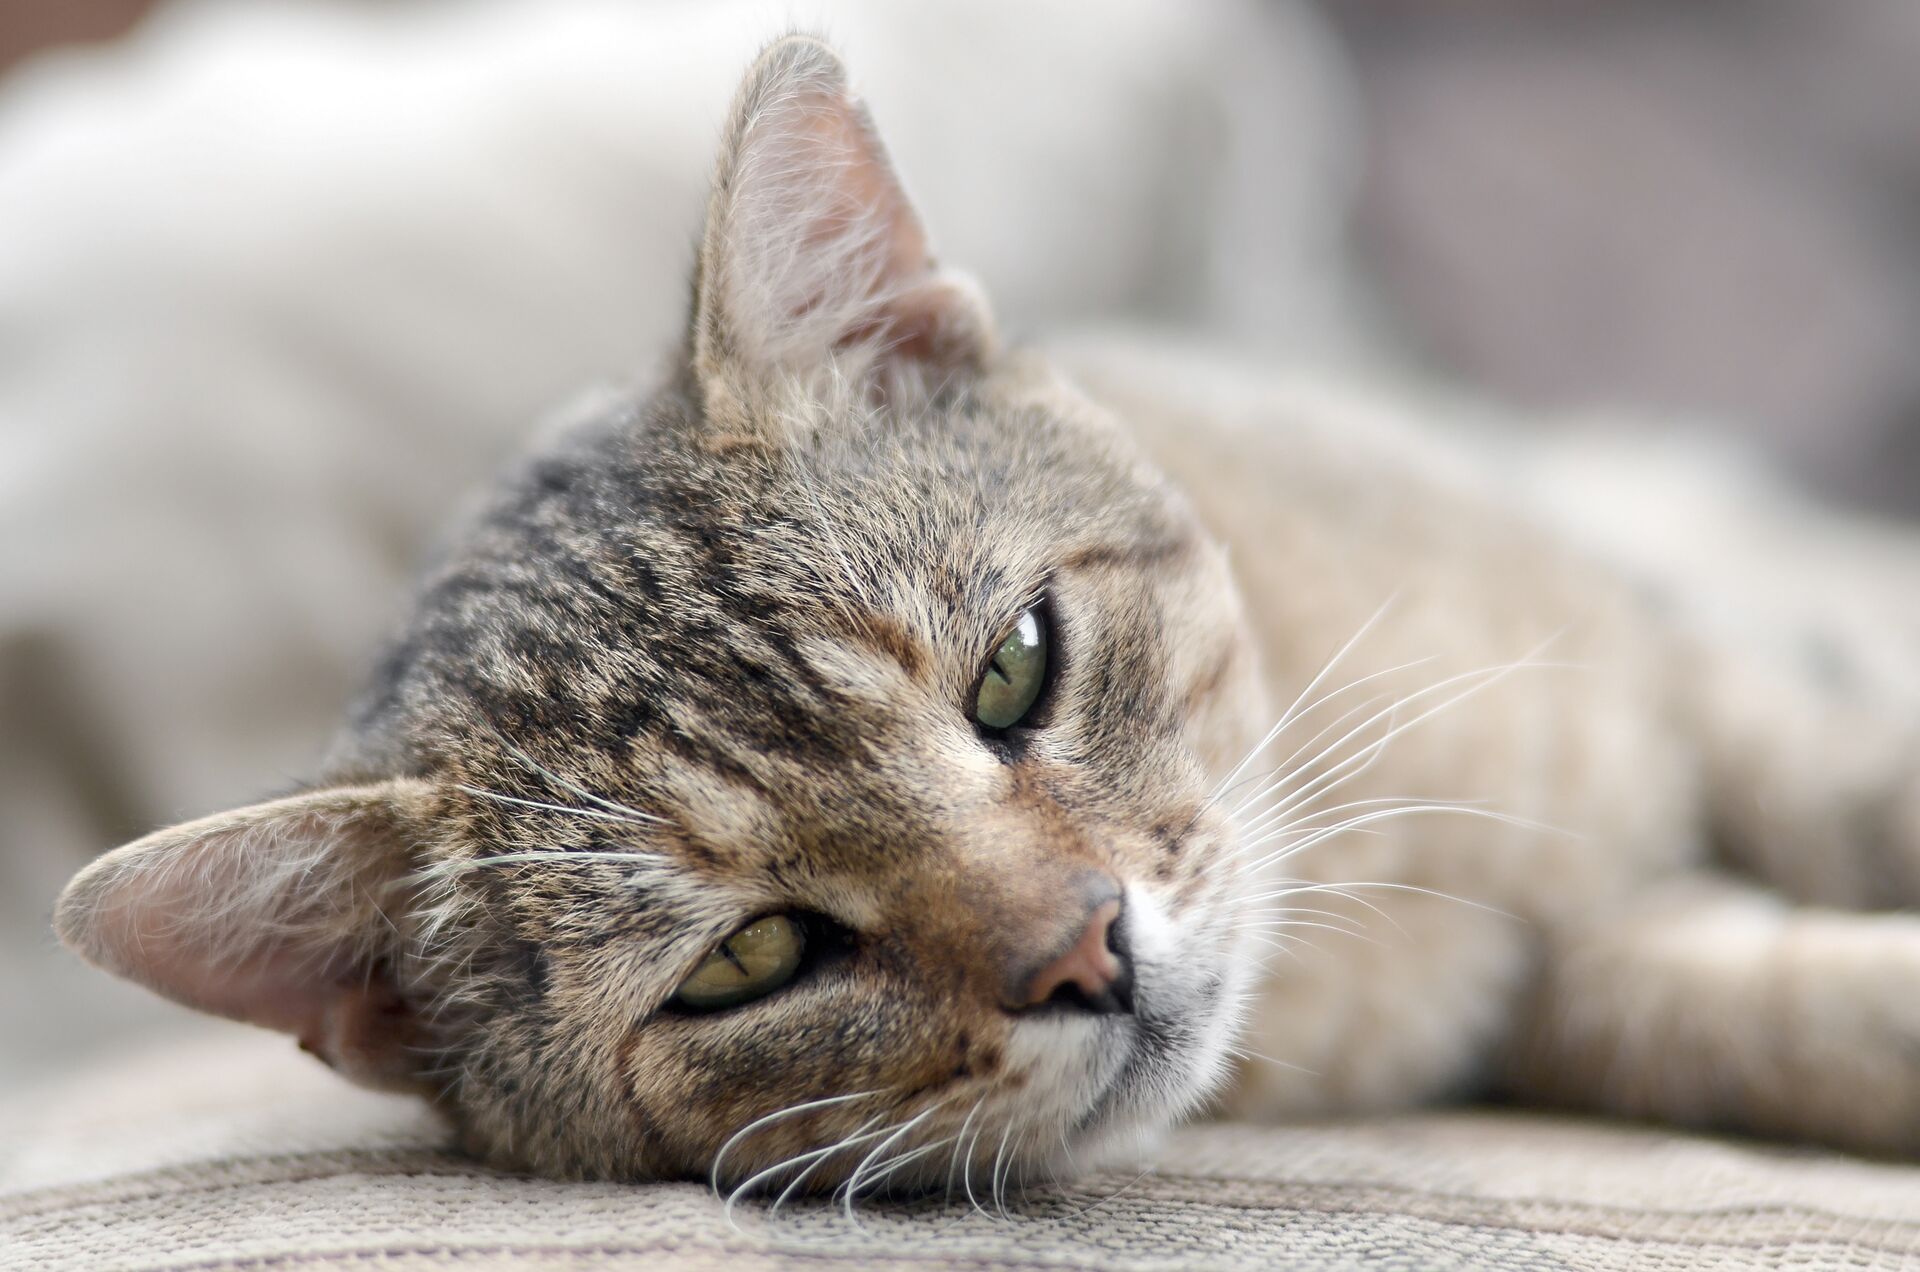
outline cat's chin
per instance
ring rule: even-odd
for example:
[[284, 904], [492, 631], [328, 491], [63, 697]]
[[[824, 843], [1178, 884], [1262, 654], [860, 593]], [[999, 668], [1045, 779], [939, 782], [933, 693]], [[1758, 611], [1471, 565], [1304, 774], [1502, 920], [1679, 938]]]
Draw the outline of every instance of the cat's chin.
[[[1092, 1172], [1131, 1168], [1148, 1159], [1177, 1123], [1203, 1104], [1219, 1085], [1227, 1069], [1227, 1028], [1203, 1029], [1198, 1021], [1181, 1021], [1176, 1033], [1186, 1040], [1204, 1034], [1210, 1041], [1168, 1044], [1160, 1032], [1131, 1019], [1100, 1022], [1067, 1021], [1038, 1024], [1015, 1048], [1046, 1059], [1032, 1068], [1004, 1127], [983, 1118], [968, 1142], [972, 1152], [937, 1153], [893, 1174], [885, 1191], [898, 1197], [991, 1187], [1002, 1197], [1009, 1186], [1057, 1184]], [[823, 1190], [844, 1181], [817, 1181]]]
[[[1053, 1136], [1031, 1135], [1035, 1143], [1058, 1145], [1021, 1164], [1019, 1174], [1033, 1180], [1059, 1180], [1099, 1170], [1134, 1166], [1149, 1157], [1175, 1126], [1205, 1104], [1222, 1083], [1228, 1070], [1228, 1022], [1184, 1017], [1176, 1022], [1117, 1022], [1083, 1045], [1097, 1057], [1098, 1080], [1059, 1094], [1060, 1129]], [[1127, 1042], [1120, 1046], [1115, 1038], [1124, 1030]]]
[[1059, 1135], [1045, 1138], [1061, 1147], [1029, 1168], [1040, 1175], [1058, 1177], [1136, 1162], [1148, 1155], [1175, 1125], [1200, 1109], [1228, 1078], [1232, 1040], [1238, 1029], [1248, 989], [1244, 960], [1216, 950], [1210, 959], [1179, 931], [1181, 924], [1139, 890], [1129, 890], [1128, 906], [1134, 917], [1133, 941], [1136, 952], [1136, 1013], [1122, 1019], [1039, 1021], [1023, 1027], [1018, 1046], [1029, 1052], [1030, 1094], [1054, 1105], [1063, 1124]]
[[1135, 1161], [1150, 1151], [1173, 1127], [1201, 1108], [1226, 1080], [1231, 1021], [1202, 1010], [1175, 1021], [1146, 1024], [1136, 1030], [1120, 1070], [1076, 1122], [1066, 1138], [1073, 1167], [1083, 1170]]

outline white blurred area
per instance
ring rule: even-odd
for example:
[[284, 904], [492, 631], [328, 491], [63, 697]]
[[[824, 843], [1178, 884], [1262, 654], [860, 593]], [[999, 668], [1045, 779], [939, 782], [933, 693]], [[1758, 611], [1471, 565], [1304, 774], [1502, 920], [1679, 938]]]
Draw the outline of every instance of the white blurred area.
[[172, 1012], [56, 951], [45, 922], [58, 886], [91, 854], [164, 823], [260, 797], [307, 775], [449, 510], [531, 435], [537, 418], [591, 383], [646, 376], [680, 337], [695, 235], [723, 114], [739, 76], [764, 41], [797, 23], [841, 46], [946, 259], [978, 272], [1014, 338], [1092, 318], [1147, 317], [1239, 343], [1346, 359], [1360, 346], [1339, 238], [1348, 183], [1345, 84], [1327, 32], [1294, 4], [1128, 0], [741, 3], [692, 0], [384, 4], [200, 0], [161, 6], [120, 43], [41, 53], [0, 78], [0, 961], [0, 1083]]
[[[440, 526], [552, 410], [592, 384], [645, 378], [680, 337], [694, 242], [721, 118], [741, 71], [768, 37], [801, 25], [841, 46], [946, 261], [977, 272], [1014, 340], [1102, 324], [1149, 324], [1263, 372], [1283, 365], [1385, 391], [1423, 412], [1595, 429], [1598, 442], [1538, 471], [1534, 493], [1577, 530], [1601, 491], [1646, 501], [1644, 555], [1675, 559], [1752, 547], [1759, 532], [1695, 496], [1736, 465], [1701, 459], [1702, 484], [1642, 481], [1641, 451], [1612, 440], [1694, 428], [1748, 437], [1826, 493], [1920, 513], [1920, 6], [1909, 0], [1560, 0], [1326, 0], [361, 0], [164, 0], [117, 40], [34, 50], [30, 32], [87, 9], [101, 37], [136, 17], [141, 0], [0, 0], [0, 1085], [183, 1016], [54, 949], [46, 917], [64, 879], [94, 853], [159, 825], [263, 796], [307, 776]], [[1816, 544], [1777, 542], [1763, 558], [1818, 572]]]

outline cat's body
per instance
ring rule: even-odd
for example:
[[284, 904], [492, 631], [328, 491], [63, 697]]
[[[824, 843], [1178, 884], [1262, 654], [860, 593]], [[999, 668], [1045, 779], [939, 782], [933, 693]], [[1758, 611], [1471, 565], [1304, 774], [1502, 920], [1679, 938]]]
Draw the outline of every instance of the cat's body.
[[1802, 911], [1768, 895], [1892, 909], [1920, 900], [1920, 798], [1906, 720], [1805, 674], [1754, 680], [1665, 579], [1605, 568], [1522, 513], [1485, 456], [1418, 445], [1329, 398], [1239, 408], [1126, 357], [1070, 359], [1092, 397], [1034, 354], [1002, 351], [965, 283], [939, 270], [835, 59], [814, 41], [789, 39], [762, 57], [738, 103], [708, 222], [687, 349], [659, 387], [608, 406], [528, 464], [434, 573], [417, 616], [313, 791], [155, 835], [91, 867], [62, 899], [61, 933], [91, 958], [196, 1006], [284, 1029], [352, 1077], [421, 1088], [444, 1103], [478, 1152], [550, 1173], [632, 1177], [697, 1173], [756, 1187], [964, 1185], [1077, 1167], [1201, 1105], [1244, 1049], [1226, 1107], [1256, 1117], [1379, 1107], [1489, 1086], [1602, 1108], [1904, 1151], [1920, 1145], [1920, 918]]
[[[1058, 360], [1124, 417], [1230, 550], [1272, 691], [1283, 707], [1357, 631], [1367, 630], [1311, 697], [1368, 678], [1290, 728], [1276, 762], [1350, 709], [1421, 694], [1328, 754], [1330, 764], [1441, 703], [1319, 803], [1459, 799], [1558, 829], [1561, 834], [1438, 812], [1367, 824], [1368, 834], [1329, 837], [1272, 868], [1307, 883], [1386, 885], [1277, 901], [1331, 912], [1298, 917], [1364, 933], [1364, 939], [1303, 925], [1297, 952], [1277, 955], [1249, 1017], [1246, 1059], [1226, 1107], [1262, 1117], [1391, 1107], [1439, 1095], [1490, 1089], [1615, 1111], [1911, 1152], [1919, 1136], [1920, 918], [1894, 912], [1920, 907], [1920, 715], [1912, 657], [1920, 647], [1920, 553], [1911, 541], [1808, 515], [1765, 484], [1731, 483], [1671, 448], [1629, 443], [1624, 469], [1580, 444], [1502, 434], [1434, 434], [1387, 398], [1243, 371], [1132, 341], [1081, 343]], [[1550, 506], [1569, 486], [1565, 470], [1608, 502], [1603, 518]], [[1687, 521], [1667, 526], [1653, 488], [1686, 481]], [[1311, 757], [1378, 713], [1369, 705], [1303, 751]]]

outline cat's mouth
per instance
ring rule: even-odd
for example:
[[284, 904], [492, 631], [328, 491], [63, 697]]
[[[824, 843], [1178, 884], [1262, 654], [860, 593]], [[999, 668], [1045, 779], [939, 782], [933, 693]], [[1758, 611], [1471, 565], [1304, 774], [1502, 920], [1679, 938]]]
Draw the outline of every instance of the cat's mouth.
[[[1098, 1136], [1113, 1123], [1127, 1118], [1170, 1123], [1210, 1092], [1215, 1082], [1210, 1071], [1218, 1067], [1225, 1048], [1224, 1036], [1213, 1042], [1207, 1036], [1214, 1032], [1203, 1007], [1188, 1010], [1176, 1018], [1146, 1014], [1135, 1015], [1121, 1034], [1126, 1039], [1124, 1047], [1116, 1047], [1118, 1064], [1115, 1071], [1071, 1129], [1074, 1136]], [[1100, 1045], [1112, 1045], [1105, 1037]]]
[[[1064, 1051], [1079, 1055], [1078, 1083], [1053, 1087], [1066, 1122], [1062, 1140], [1071, 1163], [1081, 1169], [1138, 1147], [1202, 1105], [1226, 1076], [1230, 1042], [1246, 987], [1231, 959], [1213, 960], [1179, 948], [1172, 923], [1162, 922], [1156, 934], [1150, 922], [1138, 938], [1132, 1013], [1066, 1022], [1035, 1021], [1026, 1031], [1033, 1055]], [[1036, 1065], [1036, 1074], [1065, 1078], [1067, 1065], [1057, 1059], [1052, 1065]]]

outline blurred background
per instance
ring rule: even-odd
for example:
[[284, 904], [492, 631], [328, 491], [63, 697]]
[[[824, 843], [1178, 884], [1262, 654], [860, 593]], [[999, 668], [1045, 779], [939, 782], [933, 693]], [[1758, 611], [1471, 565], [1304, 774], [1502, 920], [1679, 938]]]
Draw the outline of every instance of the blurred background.
[[675, 339], [716, 130], [737, 77], [763, 40], [798, 21], [840, 42], [946, 258], [977, 272], [1016, 337], [1120, 320], [1169, 327], [1260, 361], [1485, 402], [1524, 427], [1546, 431], [1603, 415], [1614, 428], [1734, 439], [1828, 501], [1886, 519], [1920, 516], [1920, 11], [1911, 0], [1326, 0], [974, 0], [921, 4], [672, 0], [0, 0], [0, 1085], [182, 1018], [55, 949], [45, 922], [59, 885], [91, 855], [162, 824], [270, 794], [309, 773], [437, 528], [549, 410], [590, 384], [646, 375]]

